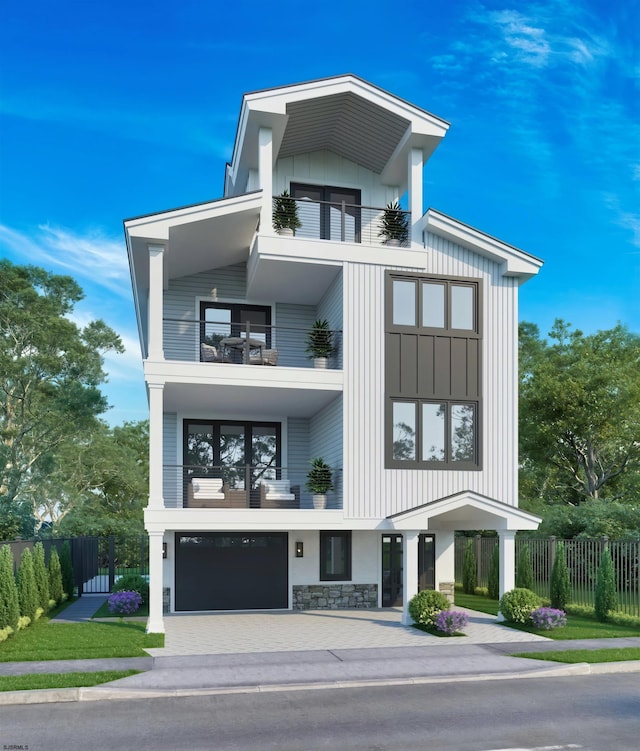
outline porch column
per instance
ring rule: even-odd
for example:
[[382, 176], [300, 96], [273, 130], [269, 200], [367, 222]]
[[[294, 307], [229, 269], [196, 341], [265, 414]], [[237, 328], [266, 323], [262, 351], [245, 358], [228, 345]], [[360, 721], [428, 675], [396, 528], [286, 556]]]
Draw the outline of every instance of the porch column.
[[[500, 569], [499, 576], [499, 592], [500, 598], [506, 592], [514, 588], [515, 584], [515, 530], [498, 530], [499, 540], [499, 565]], [[499, 612], [498, 619], [502, 620], [502, 616]]]
[[149, 532], [149, 615], [146, 628], [146, 633], [165, 633], [163, 615], [163, 532]]
[[274, 234], [272, 219], [273, 189], [273, 159], [272, 128], [260, 127], [259, 134], [258, 173], [259, 185], [262, 191], [262, 202], [260, 218], [260, 232], [263, 234]]
[[413, 148], [409, 151], [408, 160], [408, 206], [411, 213], [411, 226], [410, 231], [411, 247], [422, 247], [423, 243], [421, 230], [423, 205], [423, 154], [421, 149]]
[[410, 626], [413, 622], [408, 610], [408, 602], [418, 593], [418, 543], [419, 531], [408, 531], [403, 533], [403, 608], [402, 623]]
[[157, 244], [148, 244], [149, 262], [149, 276], [148, 319], [148, 346], [147, 357], [151, 360], [164, 360], [163, 341], [163, 304], [164, 270], [163, 257], [166, 246]]
[[163, 384], [148, 383], [148, 390], [150, 414], [149, 427], [149, 498], [148, 509], [164, 509], [163, 485]]

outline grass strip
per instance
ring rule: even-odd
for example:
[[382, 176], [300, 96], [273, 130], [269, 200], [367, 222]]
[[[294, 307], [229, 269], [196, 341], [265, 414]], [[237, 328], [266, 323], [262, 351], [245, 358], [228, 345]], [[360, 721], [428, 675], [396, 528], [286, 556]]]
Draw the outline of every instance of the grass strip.
[[455, 591], [455, 606], [462, 607], [493, 615], [497, 615], [498, 611], [498, 601], [484, 596]]
[[589, 617], [569, 614], [567, 618], [567, 626], [547, 631], [537, 629], [528, 624], [505, 623], [501, 625], [518, 630], [546, 637], [555, 640], [567, 640], [600, 638], [635, 637], [639, 635], [637, 627], [633, 626], [615, 624], [607, 622], [601, 622]]
[[120, 671], [108, 671], [65, 673], [33, 674], [14, 676], [0, 676], [0, 691], [11, 691], [64, 688], [87, 687], [103, 684], [133, 675], [143, 671], [131, 670], [124, 670]]
[[640, 660], [640, 648], [633, 647], [629, 648], [609, 648], [594, 650], [575, 650], [536, 652], [526, 652], [514, 654], [510, 656], [528, 658], [540, 660], [548, 660], [566, 663], [602, 663], [635, 660]]
[[145, 624], [141, 622], [126, 622], [100, 623], [92, 622], [72, 624], [50, 622], [46, 619], [41, 619], [28, 628], [13, 635], [0, 645], [0, 662], [103, 658], [118, 657], [134, 657], [147, 656], [145, 648], [164, 647], [164, 634], [145, 634]]

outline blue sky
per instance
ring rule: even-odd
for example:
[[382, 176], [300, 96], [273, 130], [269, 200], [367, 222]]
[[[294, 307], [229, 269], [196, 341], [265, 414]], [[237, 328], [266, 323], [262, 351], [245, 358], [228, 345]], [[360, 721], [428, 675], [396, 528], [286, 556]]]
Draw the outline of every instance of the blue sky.
[[106, 416], [111, 423], [146, 418], [147, 412], [122, 227], [123, 218], [221, 197], [225, 163], [230, 157], [243, 92], [351, 72], [451, 122], [450, 130], [425, 170], [425, 203], [546, 260], [542, 272], [520, 290], [520, 320], [534, 321], [545, 334], [557, 316], [588, 332], [623, 323], [640, 333], [640, 6], [637, 0], [604, 3], [597, 0], [494, 1], [446, 0], [328, 4], [182, 1], [178, 3], [111, 0], [107, 3], [35, 1], [5, 6], [0, 34], [0, 255], [18, 263], [32, 263], [76, 277], [87, 295], [75, 312], [79, 323], [100, 316], [123, 336], [126, 354], [108, 358], [109, 383], [104, 388], [113, 407]]

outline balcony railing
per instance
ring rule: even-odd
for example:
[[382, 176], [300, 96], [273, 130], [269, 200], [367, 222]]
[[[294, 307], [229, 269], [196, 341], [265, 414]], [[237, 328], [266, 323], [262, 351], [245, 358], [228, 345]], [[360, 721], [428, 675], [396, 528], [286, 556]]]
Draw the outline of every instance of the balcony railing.
[[312, 356], [306, 351], [309, 328], [258, 325], [250, 322], [240, 324], [211, 320], [188, 320], [165, 318], [163, 324], [163, 343], [165, 359], [216, 364], [238, 364], [285, 367], [323, 367], [339, 370], [342, 366], [342, 331], [329, 331], [333, 351], [322, 365], [315, 364]]
[[318, 201], [306, 198], [292, 198], [300, 226], [295, 229], [295, 236], [300, 238], [321, 239], [343, 242], [406, 247], [410, 245], [411, 212], [364, 206], [339, 202]]
[[[309, 467], [291, 467], [244, 465], [238, 464], [221, 466], [165, 465], [163, 469], [163, 491], [166, 507], [189, 508], [280, 509], [314, 509], [319, 508], [342, 509], [342, 470], [335, 468], [330, 469], [331, 487], [323, 494], [311, 492], [307, 487]], [[318, 495], [326, 497], [323, 502]]]

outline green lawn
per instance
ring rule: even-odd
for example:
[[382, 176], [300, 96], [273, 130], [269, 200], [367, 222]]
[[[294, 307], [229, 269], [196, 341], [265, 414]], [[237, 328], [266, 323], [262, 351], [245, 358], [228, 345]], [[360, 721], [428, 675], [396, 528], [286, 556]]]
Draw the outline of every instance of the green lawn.
[[18, 632], [0, 644], [0, 662], [121, 657], [131, 657], [146, 656], [145, 648], [164, 646], [164, 634], [145, 634], [145, 624], [141, 622], [126, 622], [100, 623], [92, 622], [73, 624], [51, 622], [44, 617], [24, 630]]
[[613, 648], [609, 649], [589, 650], [573, 650], [541, 652], [526, 652], [513, 654], [514, 657], [521, 657], [542, 660], [549, 660], [567, 663], [598, 663], [622, 661], [635, 660], [640, 660], [640, 648]]
[[455, 591], [455, 605], [466, 608], [471, 609], [493, 615], [497, 615], [498, 609], [498, 601], [483, 596], [466, 594], [460, 591]]
[[551, 639], [558, 640], [590, 639], [597, 638], [634, 637], [640, 636], [638, 628], [634, 626], [626, 626], [601, 622], [589, 617], [569, 614], [567, 618], [567, 626], [547, 631], [536, 629], [531, 625], [504, 623], [504, 626], [531, 633], [542, 635]]
[[142, 672], [134, 670], [124, 670], [122, 671], [110, 671], [42, 674], [34, 674], [14, 676], [0, 676], [0, 691], [14, 691], [58, 688], [89, 687], [121, 679]]

